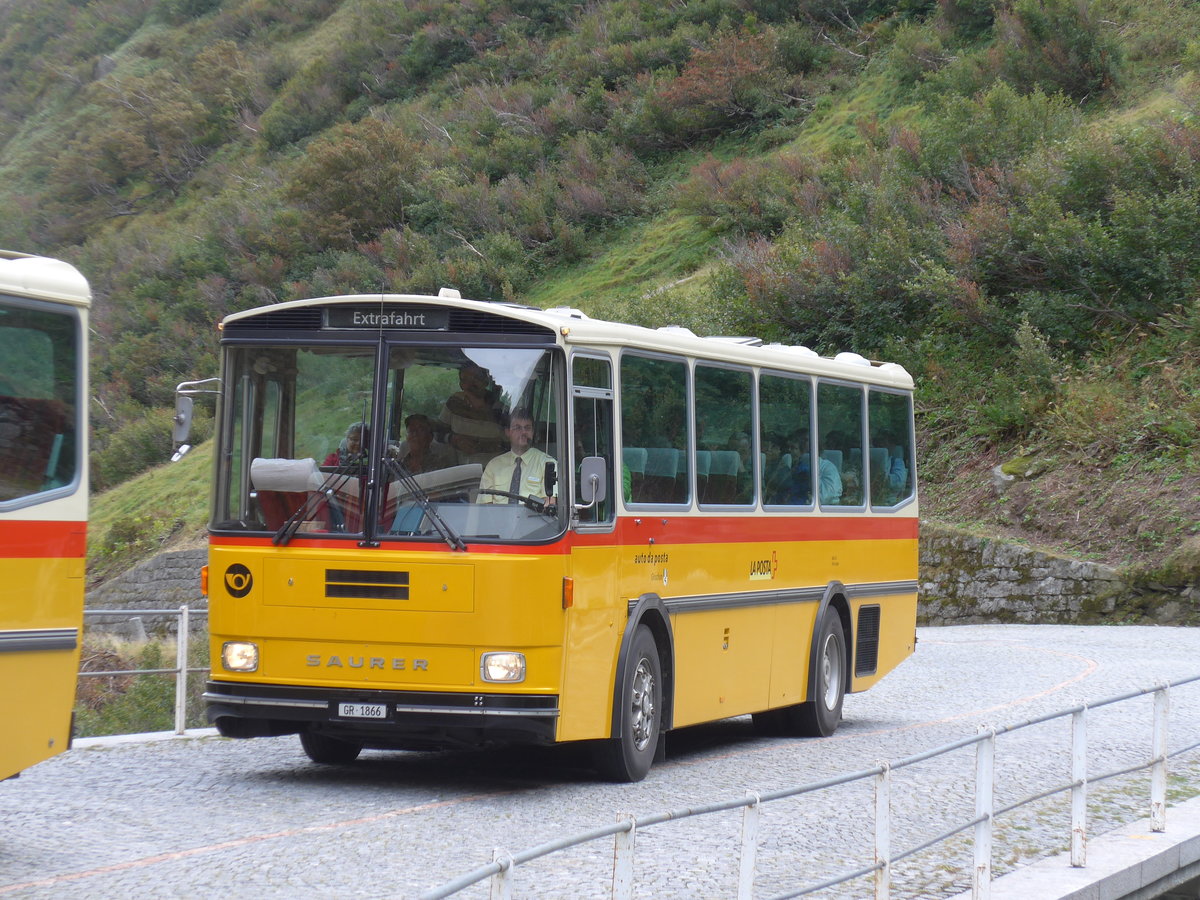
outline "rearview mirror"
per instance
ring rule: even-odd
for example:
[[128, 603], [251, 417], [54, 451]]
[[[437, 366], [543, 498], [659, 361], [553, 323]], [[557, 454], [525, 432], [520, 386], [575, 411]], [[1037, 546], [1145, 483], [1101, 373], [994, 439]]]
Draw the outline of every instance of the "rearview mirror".
[[189, 436], [194, 406], [194, 401], [192, 397], [184, 395], [178, 395], [176, 402], [176, 410], [173, 420], [173, 428], [172, 437], [175, 444], [181, 444], [187, 441]]
[[602, 457], [592, 456], [583, 459], [580, 471], [580, 499], [583, 505], [576, 505], [579, 510], [589, 509], [606, 499], [606, 486], [607, 482], [606, 463]]

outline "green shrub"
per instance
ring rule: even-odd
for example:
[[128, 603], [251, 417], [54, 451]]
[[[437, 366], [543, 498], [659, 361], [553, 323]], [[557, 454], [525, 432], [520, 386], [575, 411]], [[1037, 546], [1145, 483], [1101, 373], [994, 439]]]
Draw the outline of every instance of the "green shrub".
[[171, 441], [171, 409], [146, 410], [140, 417], [136, 414], [111, 432], [103, 443], [93, 448], [91, 455], [91, 477], [93, 490], [100, 491], [117, 484], [150, 467], [161, 464], [169, 459], [173, 449]]
[[1065, 139], [1073, 134], [1078, 124], [1078, 113], [1064, 97], [1047, 95], [1037, 88], [1023, 96], [1007, 83], [999, 82], [978, 96], [971, 98], [955, 95], [939, 95], [934, 98], [919, 132], [921, 143], [920, 165], [923, 173], [964, 191], [973, 191], [972, 170], [990, 167], [1008, 168], [1038, 147]]
[[973, 40], [985, 35], [994, 23], [998, 0], [938, 0], [939, 11], [942, 21], [961, 37], [967, 40]]
[[775, 156], [757, 159], [738, 158], [725, 163], [711, 156], [694, 167], [678, 190], [678, 207], [686, 213], [698, 216], [707, 227], [719, 232], [771, 234], [777, 232], [799, 209], [806, 190], [820, 188], [810, 182], [816, 167], [796, 156]]
[[897, 28], [888, 60], [889, 69], [902, 84], [912, 85], [946, 65], [952, 58], [936, 32], [926, 27], [905, 24]]
[[1022, 91], [1060, 92], [1077, 101], [1094, 99], [1114, 84], [1120, 62], [1120, 51], [1114, 35], [1106, 30], [1111, 27], [1095, 16], [1086, 0], [1016, 0], [1010, 10], [1000, 10], [995, 27], [1002, 74]]
[[1171, 460], [1174, 468], [1181, 464], [1193, 469], [1200, 461], [1193, 452], [1200, 443], [1200, 343], [1195, 326], [1200, 323], [1200, 307], [1194, 300], [1187, 306], [1180, 306], [1156, 322], [1138, 329], [1078, 374], [1064, 381], [1047, 423], [1057, 440], [1069, 446], [1085, 449], [1103, 463], [1123, 455], [1141, 460], [1145, 464], [1158, 459]]

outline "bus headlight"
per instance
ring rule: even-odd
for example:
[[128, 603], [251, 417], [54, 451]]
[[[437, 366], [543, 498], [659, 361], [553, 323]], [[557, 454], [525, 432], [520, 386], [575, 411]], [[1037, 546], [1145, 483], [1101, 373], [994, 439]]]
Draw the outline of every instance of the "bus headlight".
[[517, 652], [491, 652], [483, 654], [481, 661], [481, 676], [485, 682], [520, 682], [525, 679], [526, 665], [524, 654]]
[[253, 672], [257, 670], [259, 662], [257, 643], [249, 642], [240, 642], [232, 641], [223, 643], [221, 656], [223, 666], [227, 671], [244, 672]]

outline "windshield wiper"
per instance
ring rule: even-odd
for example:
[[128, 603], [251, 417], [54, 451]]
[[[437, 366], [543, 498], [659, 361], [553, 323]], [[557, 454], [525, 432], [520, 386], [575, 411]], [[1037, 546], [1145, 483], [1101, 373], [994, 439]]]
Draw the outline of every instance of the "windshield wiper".
[[315, 512], [322, 501], [328, 502], [331, 511], [337, 511], [333, 498], [333, 492], [350, 478], [352, 472], [361, 468], [361, 460], [343, 464], [329, 474], [315, 491], [310, 492], [304, 503], [285, 521], [275, 533], [272, 540], [274, 545], [287, 545], [302, 523]]
[[463, 538], [447, 523], [443, 520], [432, 502], [411, 471], [398, 460], [385, 456], [384, 463], [389, 472], [396, 476], [403, 486], [413, 498], [441, 536], [453, 550], [466, 551], [467, 545]]

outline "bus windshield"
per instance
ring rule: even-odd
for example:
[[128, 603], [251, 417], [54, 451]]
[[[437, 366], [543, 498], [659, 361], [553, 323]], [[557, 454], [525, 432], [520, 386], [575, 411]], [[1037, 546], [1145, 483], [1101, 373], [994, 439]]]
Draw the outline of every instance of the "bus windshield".
[[388, 541], [413, 540], [445, 541], [461, 550], [460, 541], [537, 541], [551, 539], [566, 529], [565, 504], [558, 504], [558, 472], [563, 471], [558, 426], [563, 399], [561, 366], [554, 352], [541, 348], [394, 345], [381, 354], [377, 343], [356, 345], [232, 346], [227, 351], [224, 386], [226, 412], [218, 474], [214, 529], [274, 532], [278, 544], [313, 532]]

